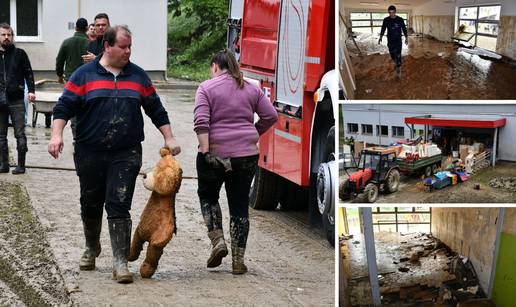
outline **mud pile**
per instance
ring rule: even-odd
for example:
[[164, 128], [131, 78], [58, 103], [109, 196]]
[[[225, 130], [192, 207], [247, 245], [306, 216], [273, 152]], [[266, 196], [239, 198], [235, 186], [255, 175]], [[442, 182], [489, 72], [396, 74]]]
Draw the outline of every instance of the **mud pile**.
[[492, 100], [516, 99], [516, 88], [512, 85], [516, 79], [516, 66], [503, 61], [494, 60], [459, 51], [452, 43], [444, 43], [428, 38], [410, 37], [409, 47], [404, 47], [402, 54], [403, 58], [401, 80], [395, 79], [394, 65], [388, 54], [386, 46], [375, 43], [376, 38], [372, 37], [362, 38], [358, 37], [357, 44], [363, 53], [359, 54], [353, 44], [347, 42], [348, 47], [352, 51], [352, 63], [354, 68], [357, 86], [356, 99], [379, 99], [392, 100], [397, 99], [434, 100], [438, 99], [477, 100], [481, 99]]
[[45, 231], [34, 213], [25, 190], [21, 185], [8, 183], [0, 181], [0, 306], [67, 306], [70, 302], [65, 289], [64, 283], [45, 235]]
[[489, 184], [491, 187], [496, 188], [506, 189], [513, 192], [516, 192], [516, 177], [496, 177], [491, 180]]

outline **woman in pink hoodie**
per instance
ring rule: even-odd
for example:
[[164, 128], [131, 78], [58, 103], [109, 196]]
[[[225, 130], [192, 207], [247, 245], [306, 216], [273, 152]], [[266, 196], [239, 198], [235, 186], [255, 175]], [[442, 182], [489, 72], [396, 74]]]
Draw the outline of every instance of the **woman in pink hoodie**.
[[[214, 55], [211, 61], [211, 79], [202, 83], [197, 90], [194, 113], [194, 127], [199, 143], [199, 152], [197, 157], [198, 191], [202, 212], [212, 245], [212, 250], [206, 267], [217, 267], [228, 253], [223, 234], [221, 209], [218, 200], [221, 187], [224, 182], [227, 195], [230, 214], [230, 227], [232, 258], [232, 274], [243, 274], [248, 271], [244, 263], [244, 257], [249, 227], [248, 210], [250, 186], [258, 163], [258, 150], [257, 143], [260, 135], [269, 129], [277, 120], [277, 113], [270, 101], [260, 88], [245, 81], [233, 53], [227, 49]], [[255, 123], [254, 119], [256, 113], [260, 119]]]

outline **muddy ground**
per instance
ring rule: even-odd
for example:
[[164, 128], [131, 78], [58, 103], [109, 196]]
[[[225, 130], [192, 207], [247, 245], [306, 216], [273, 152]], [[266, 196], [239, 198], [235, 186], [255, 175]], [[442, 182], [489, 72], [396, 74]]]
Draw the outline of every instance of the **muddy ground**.
[[[34, 230], [30, 246], [48, 242], [45, 251], [47, 269], [43, 269], [43, 273], [51, 277], [31, 288], [37, 289], [52, 286], [59, 293], [68, 293], [54, 304], [66, 304], [70, 299], [74, 306], [152, 306], [178, 305], [189, 306], [228, 305], [281, 306], [292, 305], [297, 306], [334, 305], [334, 251], [320, 232], [306, 226], [307, 213], [301, 212], [266, 212], [250, 210], [251, 227], [246, 256], [249, 273], [242, 276], [232, 276], [231, 271], [231, 258], [227, 257], [219, 268], [208, 270], [205, 266], [210, 246], [196, 196], [197, 182], [191, 179], [184, 179], [176, 203], [178, 233], [166, 247], [156, 274], [152, 279], [142, 280], [137, 271], [142, 259], [130, 264], [130, 270], [135, 273], [135, 283], [121, 286], [111, 280], [111, 252], [106, 220], [104, 220], [101, 242], [103, 248], [95, 271], [83, 272], [78, 270], [78, 260], [82, 253], [84, 243], [79, 211], [79, 182], [74, 172], [36, 169], [29, 169], [26, 175], [0, 174], [0, 183], [13, 184], [28, 193], [28, 203], [42, 226]], [[177, 158], [182, 166], [185, 176], [196, 176], [195, 166], [196, 140], [192, 125], [194, 90], [189, 90], [161, 91], [165, 107], [169, 112], [173, 128], [184, 152]], [[29, 144], [28, 165], [49, 166], [73, 168], [70, 128], [65, 129], [65, 146], [62, 158], [54, 161], [47, 152], [47, 143], [50, 137], [50, 130], [43, 127], [44, 117], [39, 116], [37, 128], [26, 128]], [[163, 138], [146, 117], [145, 121], [146, 139], [143, 144], [143, 170], [151, 168], [159, 158], [158, 151]], [[4, 276], [0, 274], [0, 305], [24, 306], [38, 303], [20, 298], [25, 292], [14, 287]], [[142, 181], [138, 179], [134, 196], [132, 214], [134, 227], [150, 194], [143, 186]], [[7, 259], [13, 264], [12, 255], [7, 253], [5, 240], [11, 240], [15, 234], [2, 233], [0, 259]], [[229, 219], [225, 192], [221, 196], [226, 237], [228, 237]], [[5, 225], [14, 216], [10, 214], [0, 216], [0, 225]], [[24, 282], [30, 285], [41, 280], [27, 276]], [[14, 138], [9, 130], [10, 152], [14, 152]], [[30, 254], [20, 258], [29, 264], [33, 258]], [[2, 184], [0, 196], [7, 194]], [[14, 250], [21, 256], [23, 250]]]
[[350, 39], [346, 43], [350, 51], [357, 84], [356, 99], [371, 99], [394, 100], [400, 99], [427, 100], [487, 100], [516, 99], [516, 88], [512, 85], [516, 79], [516, 65], [501, 61], [487, 59], [460, 51], [451, 43], [443, 43], [433, 39], [416, 36], [409, 37], [409, 46], [403, 45], [401, 79], [397, 81], [394, 71], [394, 65], [388, 53], [388, 49], [385, 42], [381, 45], [377, 45], [378, 35], [363, 34], [357, 37], [357, 44], [362, 52], [361, 55]]
[[[421, 191], [418, 184], [421, 180], [416, 176], [408, 176], [402, 175], [399, 190], [391, 194], [380, 193], [378, 198], [377, 203], [516, 203], [516, 193], [509, 190], [490, 187], [489, 182], [494, 178], [515, 176], [516, 172], [516, 163], [499, 161], [495, 167], [491, 167], [481, 170], [476, 173], [466, 182], [462, 183], [439, 190], [433, 190], [430, 192]], [[474, 184], [480, 183], [480, 190], [474, 190]], [[363, 202], [362, 198], [359, 197], [352, 201], [358, 203]]]

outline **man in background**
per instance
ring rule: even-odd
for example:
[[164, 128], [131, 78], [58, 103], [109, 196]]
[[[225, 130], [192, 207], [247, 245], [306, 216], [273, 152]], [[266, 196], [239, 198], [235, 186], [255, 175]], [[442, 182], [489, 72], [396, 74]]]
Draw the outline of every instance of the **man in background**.
[[405, 38], [405, 44], [408, 45], [408, 35], [406, 26], [404, 20], [400, 17], [396, 15], [396, 7], [392, 5], [388, 7], [389, 17], [384, 18], [381, 30], [380, 37], [378, 44], [380, 44], [384, 35], [386, 29], [388, 30], [387, 34], [388, 42], [388, 46], [390, 55], [395, 64], [396, 79], [397, 77], [398, 81], [401, 77], [401, 64], [402, 42], [402, 31]]
[[5, 173], [9, 172], [9, 164], [7, 134], [8, 124], [8, 118], [11, 117], [13, 125], [15, 137], [17, 141], [18, 163], [12, 174], [21, 174], [25, 173], [25, 166], [26, 152], [28, 151], [27, 140], [25, 133], [25, 115], [26, 111], [24, 101], [24, 89], [26, 83], [28, 88], [28, 100], [32, 103], [35, 99], [35, 86], [33, 73], [29, 59], [26, 53], [23, 49], [16, 48], [14, 44], [14, 31], [10, 25], [4, 23], [0, 25], [0, 93], [5, 98], [0, 105], [0, 173]]
[[95, 40], [90, 42], [88, 46], [87, 54], [83, 56], [84, 63], [88, 63], [94, 60], [97, 56], [103, 52], [103, 37], [105, 32], [110, 25], [109, 18], [107, 14], [103, 13], [100, 13], [95, 16], [94, 20], [95, 32], [97, 36]]
[[[82, 56], [87, 54], [87, 50], [89, 43], [86, 33], [88, 26], [87, 20], [83, 18], [79, 18], [76, 22], [75, 32], [73, 36], [64, 40], [61, 46], [56, 59], [56, 74], [57, 74], [59, 83], [63, 83], [68, 80], [74, 71], [83, 64]], [[71, 126], [73, 135], [75, 138], [75, 118], [71, 118]], [[46, 124], [47, 128], [50, 127], [50, 121], [51, 113], [46, 116]]]

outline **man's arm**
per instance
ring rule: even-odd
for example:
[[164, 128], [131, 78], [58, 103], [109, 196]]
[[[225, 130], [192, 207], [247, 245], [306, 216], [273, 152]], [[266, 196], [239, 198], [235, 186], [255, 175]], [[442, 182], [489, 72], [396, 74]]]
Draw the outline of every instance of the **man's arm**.
[[62, 119], [54, 119], [52, 126], [52, 133], [50, 141], [48, 147], [48, 151], [56, 160], [59, 156], [59, 155], [62, 151], [64, 146], [63, 139], [63, 130], [66, 125], [67, 121], [66, 121]]
[[24, 78], [28, 88], [28, 100], [32, 102], [36, 99], [35, 92], [35, 86], [34, 77], [29, 58], [25, 51], [21, 51], [23, 52], [23, 68]]
[[405, 38], [405, 44], [409, 45], [408, 44], [408, 33], [407, 28], [403, 19], [402, 17], [401, 22], [402, 26], [402, 30], [404, 34]]
[[380, 34], [379, 43], [378, 41], [379, 45], [382, 41], [385, 31], [387, 27], [386, 19], [383, 20], [381, 31]]
[[64, 82], [63, 77], [64, 71], [64, 67], [66, 55], [66, 51], [65, 44], [64, 41], [60, 48], [58, 54], [56, 58], [56, 75], [58, 76], [60, 84]]
[[159, 130], [163, 136], [164, 138], [166, 148], [167, 146], [171, 151], [172, 155], [178, 155], [181, 151], [181, 149], [176, 140], [172, 132], [171, 125], [167, 124], [160, 127], [159, 126]]

